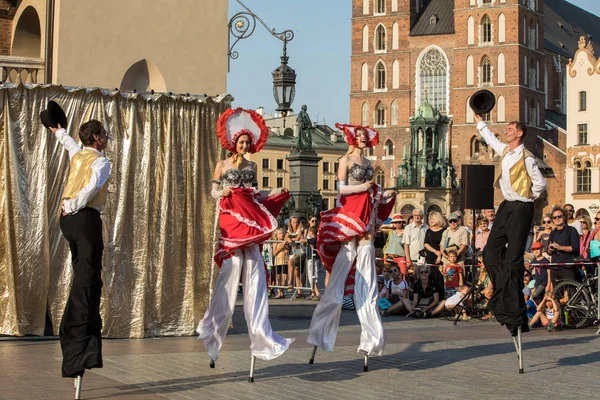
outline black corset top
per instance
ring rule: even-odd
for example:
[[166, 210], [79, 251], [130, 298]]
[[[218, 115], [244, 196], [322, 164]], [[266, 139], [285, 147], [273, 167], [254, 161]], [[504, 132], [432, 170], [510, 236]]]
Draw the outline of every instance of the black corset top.
[[348, 184], [351, 185], [359, 184], [373, 179], [374, 173], [372, 166], [363, 166], [359, 164], [354, 163], [354, 164], [348, 171]]

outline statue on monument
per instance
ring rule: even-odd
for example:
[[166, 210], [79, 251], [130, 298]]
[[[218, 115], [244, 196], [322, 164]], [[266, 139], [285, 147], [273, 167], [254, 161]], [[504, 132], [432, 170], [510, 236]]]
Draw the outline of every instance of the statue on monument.
[[294, 150], [301, 151], [312, 151], [312, 123], [308, 114], [306, 105], [302, 105], [301, 111], [298, 115], [296, 120], [299, 126], [298, 143]]
[[322, 204], [321, 197], [319, 192], [312, 192], [310, 196], [306, 199], [307, 207], [307, 218], [309, 219], [312, 217], [320, 218], [320, 213], [322, 209]]
[[280, 227], [285, 227], [286, 225], [285, 221], [290, 218], [290, 213], [295, 210], [295, 202], [293, 196], [290, 195], [290, 196], [288, 200], [283, 206], [277, 218], [279, 228]]

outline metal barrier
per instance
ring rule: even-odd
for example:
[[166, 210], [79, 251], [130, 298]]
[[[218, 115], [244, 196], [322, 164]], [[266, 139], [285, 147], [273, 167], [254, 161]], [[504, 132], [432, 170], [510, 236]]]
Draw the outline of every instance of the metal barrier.
[[[262, 254], [269, 272], [269, 289], [279, 289], [286, 290], [292, 294], [290, 300], [292, 301], [305, 291], [314, 292], [314, 284], [318, 283], [319, 273], [325, 270], [318, 256], [309, 257], [307, 251], [315, 251], [307, 244], [294, 241], [291, 249], [284, 249], [286, 263], [276, 265], [274, 252], [277, 244], [287, 243], [283, 240], [269, 240], [264, 242], [263, 250]], [[278, 278], [282, 279], [285, 274], [287, 282], [278, 282]], [[284, 269], [278, 272], [277, 268]], [[292, 276], [289, 276], [291, 270]], [[292, 282], [291, 287], [289, 282]]]

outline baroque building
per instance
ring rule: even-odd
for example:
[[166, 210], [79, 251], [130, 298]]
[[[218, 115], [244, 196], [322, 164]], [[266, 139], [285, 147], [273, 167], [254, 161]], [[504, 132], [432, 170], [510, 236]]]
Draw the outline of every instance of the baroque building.
[[[576, 49], [571, 38], [583, 34], [600, 38], [600, 19], [563, 0], [353, 0], [352, 19], [351, 98], [351, 122], [374, 126], [381, 134], [380, 144], [370, 155], [372, 163], [381, 173], [385, 186], [399, 188], [402, 192], [396, 207], [403, 213], [409, 213], [412, 208], [440, 209], [445, 213], [460, 207], [458, 193], [461, 164], [498, 164], [500, 157], [479, 140], [473, 113], [468, 104], [472, 94], [483, 87], [496, 94], [496, 106], [486, 117], [491, 130], [501, 137], [506, 126], [511, 120], [522, 120], [527, 126], [526, 146], [533, 151], [548, 182], [551, 205], [563, 204], [565, 191], [566, 133], [564, 116], [567, 104], [565, 79], [568, 61]], [[495, 191], [495, 205], [502, 201], [500, 190]], [[406, 181], [410, 165], [411, 181]]]

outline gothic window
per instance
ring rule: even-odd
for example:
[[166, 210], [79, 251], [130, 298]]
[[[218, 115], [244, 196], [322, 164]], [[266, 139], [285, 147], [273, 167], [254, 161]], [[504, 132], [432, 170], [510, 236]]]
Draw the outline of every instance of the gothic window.
[[380, 102], [379, 102], [376, 107], [376, 125], [379, 126], [384, 126], [385, 124], [385, 109], [382, 103]]
[[368, 157], [372, 157], [374, 155], [374, 151], [372, 147], [367, 147], [365, 150], [367, 158]]
[[466, 103], [466, 122], [469, 123], [473, 123], [474, 121], [474, 112], [470, 106], [470, 98], [472, 97], [468, 97]]
[[397, 12], [398, 10], [398, 0], [392, 0], [391, 11], [393, 12]]
[[376, 88], [381, 90], [386, 88], [386, 72], [384, 64], [381, 61], [377, 64], [376, 69]]
[[575, 164], [576, 175], [577, 187], [577, 192], [591, 192], [591, 163], [587, 160], [583, 165], [578, 160]]
[[505, 84], [505, 57], [503, 53], [498, 54], [498, 65], [497, 69], [498, 75], [498, 84]]
[[369, 30], [367, 25], [366, 24], [363, 28], [363, 32], [362, 39], [363, 43], [362, 48], [363, 52], [368, 52], [369, 50]]
[[364, 102], [362, 106], [362, 125], [364, 126], [368, 126], [369, 122], [369, 112], [368, 103], [366, 102]]
[[399, 62], [398, 60], [394, 60], [392, 67], [392, 88], [394, 89], [398, 89], [400, 85], [400, 67]]
[[481, 43], [484, 44], [488, 44], [492, 42], [492, 27], [490, 18], [487, 14], [482, 18], [481, 27]]
[[447, 94], [448, 66], [445, 58], [442, 52], [436, 48], [432, 48], [422, 57], [417, 69], [420, 79], [420, 89], [418, 93], [417, 107], [425, 97], [429, 103], [441, 112], [447, 112]]
[[505, 113], [506, 113], [505, 108], [505, 99], [502, 95], [498, 97], [497, 104], [497, 122], [505, 122], [506, 118]]
[[385, 29], [383, 25], [379, 25], [376, 29], [376, 50], [381, 51], [385, 51], [386, 47], [386, 34]]
[[525, 111], [524, 121], [525, 123], [529, 123], [529, 103], [527, 98], [525, 98], [525, 102], [524, 113]]
[[475, 33], [474, 20], [472, 16], [469, 16], [467, 23], [468, 25], [468, 31], [467, 44], [472, 46], [475, 42], [475, 38], [474, 40]]
[[537, 111], [535, 105], [535, 101], [533, 100], [531, 100], [530, 107], [530, 124], [534, 126], [538, 125], [537, 124]]
[[370, 0], [363, 0], [363, 15], [368, 15], [369, 13], [369, 6]]
[[384, 171], [380, 168], [378, 168], [376, 174], [376, 183], [382, 187], [385, 187], [385, 175]]
[[398, 104], [396, 100], [394, 100], [391, 104], [391, 125], [398, 125]]
[[394, 149], [392, 141], [388, 139], [389, 140], [386, 140], [384, 148], [385, 156], [393, 156], [394, 154]]
[[490, 59], [486, 56], [484, 56], [482, 60], [481, 67], [481, 83], [484, 85], [490, 85], [491, 83], [491, 75], [492, 69]]
[[505, 32], [506, 26], [505, 18], [504, 14], [500, 14], [498, 18], [498, 42], [503, 44], [506, 40], [506, 36]]
[[399, 37], [399, 26], [395, 21], [392, 27], [392, 49], [398, 49], [399, 47], [399, 41], [398, 43]]
[[384, 14], [385, 12], [385, 0], [376, 0], [377, 2], [377, 13], [380, 14]]
[[588, 143], [588, 127], [587, 123], [583, 124], [579, 124], [577, 125], [578, 129], [578, 144], [581, 145], [587, 145]]
[[474, 63], [473, 58], [470, 54], [467, 59], [466, 68], [467, 69], [466, 74], [466, 83], [468, 86], [474, 84]]
[[531, 60], [529, 67], [529, 87], [536, 88], [536, 66], [533, 60]]
[[367, 91], [368, 89], [368, 84], [369, 80], [368, 73], [368, 65], [365, 63], [362, 64], [361, 73], [361, 90], [363, 91]]

